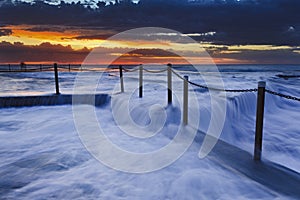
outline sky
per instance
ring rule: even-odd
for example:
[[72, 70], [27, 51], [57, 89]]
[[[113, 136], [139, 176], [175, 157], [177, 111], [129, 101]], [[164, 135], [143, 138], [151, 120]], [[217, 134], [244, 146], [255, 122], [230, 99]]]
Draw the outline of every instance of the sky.
[[[110, 40], [106, 46], [100, 46], [110, 37], [121, 32], [135, 28], [148, 27], [159, 27], [171, 29], [180, 32], [184, 36], [189, 36], [205, 49], [217, 64], [300, 64], [300, 0], [142, 0], [138, 1], [122, 0], [115, 1], [61, 0], [0, 0], [0, 63], [50, 63], [55, 62], [80, 64], [95, 47], [101, 48], [102, 58], [120, 54], [121, 58], [115, 62], [129, 64], [149, 62], [166, 63], [184, 63], [185, 60], [167, 51], [171, 48], [180, 51], [185, 51], [188, 56], [201, 64], [202, 60], [197, 60], [197, 53], [203, 51], [196, 46], [191, 44], [185, 45], [174, 42], [174, 34], [159, 33], [159, 38], [149, 35], [141, 40], [132, 41], [120, 40]], [[128, 49], [129, 53], [121, 55], [123, 49]], [[105, 64], [106, 60], [97, 61]], [[139, 50], [133, 50], [138, 46]]]

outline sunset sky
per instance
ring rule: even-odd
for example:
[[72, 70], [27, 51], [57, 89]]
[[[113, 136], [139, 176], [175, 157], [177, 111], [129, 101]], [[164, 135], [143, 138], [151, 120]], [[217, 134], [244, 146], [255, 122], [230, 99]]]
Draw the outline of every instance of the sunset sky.
[[[130, 41], [122, 40], [111, 40], [102, 47], [103, 42], [108, 38], [120, 32], [135, 28], [146, 27], [159, 27], [172, 29], [192, 38], [202, 46], [218, 64], [300, 64], [300, 0], [164, 0], [116, 1], [99, 1], [75, 0], [71, 1], [55, 0], [34, 1], [26, 0], [0, 0], [0, 63], [50, 63], [54, 62], [65, 63], [81, 63], [93, 48], [98, 47], [102, 49], [102, 59], [111, 55], [121, 55], [119, 50], [124, 48], [130, 51], [138, 47], [139, 49], [123, 55], [119, 62], [130, 64], [147, 62], [176, 63], [182, 63], [179, 57], [167, 51], [171, 48], [180, 51], [185, 51], [193, 59], [197, 60], [197, 53], [202, 50], [192, 44], [182, 44], [174, 42], [174, 34], [159, 33], [159, 38], [149, 35], [143, 40]], [[105, 58], [100, 61], [105, 62]]]

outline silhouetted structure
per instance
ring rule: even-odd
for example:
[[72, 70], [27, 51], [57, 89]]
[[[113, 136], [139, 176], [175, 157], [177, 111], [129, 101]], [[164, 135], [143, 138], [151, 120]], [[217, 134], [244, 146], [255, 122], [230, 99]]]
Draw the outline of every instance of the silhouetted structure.
[[22, 71], [26, 71], [26, 64], [23, 62], [21, 62], [20, 65]]

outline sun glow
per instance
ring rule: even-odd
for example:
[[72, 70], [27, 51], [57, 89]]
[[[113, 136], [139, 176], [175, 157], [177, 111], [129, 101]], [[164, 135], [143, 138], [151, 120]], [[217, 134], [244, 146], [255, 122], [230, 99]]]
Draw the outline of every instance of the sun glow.
[[[182, 64], [187, 62], [175, 56], [169, 56], [171, 57], [156, 55], [148, 56], [135, 54], [123, 55], [118, 52], [118, 49], [126, 49], [130, 50], [139, 49], [159, 49], [170, 52], [178, 52], [196, 63], [210, 63], [210, 55], [213, 57], [214, 62], [221, 64], [253, 63], [252, 61], [246, 60], [240, 60], [236, 58], [231, 58], [227, 56], [241, 54], [246, 51], [254, 51], [289, 50], [298, 54], [300, 50], [293, 50], [293, 47], [289, 46], [257, 45], [218, 45], [207, 42], [200, 42], [197, 44], [193, 43], [189, 44], [172, 42], [167, 38], [175, 35], [161, 35], [167, 37], [164, 39], [156, 39], [144, 37], [144, 38], [134, 40], [118, 39], [109, 38], [109, 41], [104, 38], [114, 34], [110, 31], [103, 31], [88, 29], [80, 29], [72, 27], [62, 27], [50, 28], [47, 26], [37, 26], [20, 25], [18, 26], [6, 26], [5, 28], [12, 30], [12, 34], [0, 37], [0, 42], [8, 42], [12, 44], [22, 44], [26, 46], [37, 47], [45, 43], [52, 45], [60, 45], [69, 49], [76, 54], [89, 51], [97, 47], [102, 49], [102, 57], [119, 55], [123, 58], [115, 62], [125, 62], [128, 64], [132, 63], [153, 62], [161, 62], [166, 63], [170, 62]], [[85, 55], [81, 55], [76, 60], [78, 61], [70, 60], [69, 63], [80, 63]], [[29, 59], [28, 62], [37, 63], [43, 63], [48, 62], [42, 60], [38, 61]], [[186, 34], [186, 36], [192, 36], [196, 34]], [[206, 50], [210, 54], [206, 54]], [[68, 62], [64, 60], [63, 62]]]

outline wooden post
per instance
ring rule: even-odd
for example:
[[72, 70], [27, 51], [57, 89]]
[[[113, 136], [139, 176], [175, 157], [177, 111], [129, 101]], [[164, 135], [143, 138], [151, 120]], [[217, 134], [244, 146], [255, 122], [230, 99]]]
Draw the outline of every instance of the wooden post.
[[168, 90], [167, 88], [168, 94], [168, 104], [171, 104], [172, 102], [172, 74], [171, 67], [172, 69], [172, 64], [169, 63], [167, 66], [168, 67], [167, 70], [167, 76], [168, 84], [167, 82]]
[[258, 83], [257, 103], [256, 122], [255, 142], [254, 153], [254, 160], [261, 160], [262, 147], [263, 131], [263, 126], [264, 112], [265, 94], [265, 90], [266, 82], [262, 81]]
[[186, 125], [188, 124], [188, 76], [184, 76], [184, 80], [185, 79], [184, 81], [183, 94], [184, 92], [183, 97], [183, 124]]
[[12, 65], [8, 64], [9, 71], [11, 71], [11, 66]]
[[58, 74], [58, 68], [57, 63], [54, 63], [54, 69], [55, 79], [56, 93], [57, 95], [60, 94], [59, 89]]
[[40, 71], [42, 71], [42, 64], [40, 64]]
[[139, 97], [142, 98], [143, 94], [143, 67], [141, 64], [139, 67]]
[[69, 63], [69, 73], [71, 70], [71, 65]]
[[121, 64], [119, 67], [120, 82], [121, 92], [123, 93], [124, 92], [124, 88], [123, 75], [123, 70]]

